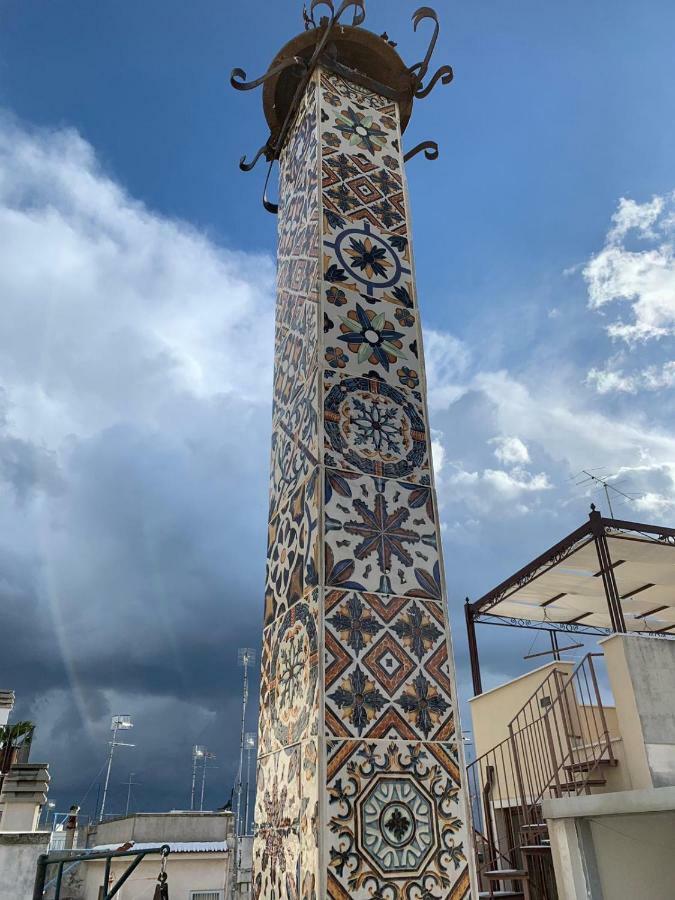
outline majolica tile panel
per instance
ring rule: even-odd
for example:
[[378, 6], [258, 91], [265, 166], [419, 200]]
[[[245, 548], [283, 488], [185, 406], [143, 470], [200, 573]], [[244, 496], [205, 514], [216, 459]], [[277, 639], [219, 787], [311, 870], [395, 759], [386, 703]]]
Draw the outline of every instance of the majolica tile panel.
[[281, 158], [273, 426], [267, 577], [261, 688], [258, 830], [254, 850], [254, 889], [258, 898], [342, 898], [404, 900], [465, 897], [468, 893], [463, 806], [455, 748], [455, 701], [449, 663], [421, 344], [396, 103], [332, 73], [316, 72]]
[[325, 596], [325, 719], [327, 736], [449, 741], [454, 735], [454, 720], [443, 611], [437, 602], [353, 591], [331, 590]]
[[323, 411], [324, 464], [330, 467], [372, 475], [428, 484], [430, 480], [428, 440], [421, 393], [390, 385], [377, 376], [335, 376], [330, 372], [325, 372]]
[[320, 682], [319, 590], [315, 589], [277, 618], [264, 631], [261, 664], [261, 702], [259, 752], [263, 754], [296, 744], [318, 734]]
[[327, 774], [327, 896], [333, 900], [369, 900], [373, 897], [390, 897], [395, 900], [417, 897], [441, 898], [451, 900], [466, 897], [469, 888], [466, 855], [466, 832], [461, 801], [458, 764], [453, 744], [391, 741], [330, 741]]
[[324, 557], [326, 585], [385, 594], [393, 594], [441, 601], [440, 565], [437, 546], [438, 536], [431, 488], [417, 484], [354, 474], [326, 468], [324, 472]]

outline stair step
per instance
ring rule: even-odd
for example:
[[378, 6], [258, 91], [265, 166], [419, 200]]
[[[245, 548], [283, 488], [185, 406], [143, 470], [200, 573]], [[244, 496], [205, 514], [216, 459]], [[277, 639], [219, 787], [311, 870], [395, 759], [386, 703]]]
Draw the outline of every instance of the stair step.
[[534, 845], [525, 845], [520, 847], [520, 850], [527, 855], [549, 855], [551, 852], [550, 844], [538, 844]]
[[484, 877], [490, 880], [523, 880], [529, 877], [527, 871], [520, 869], [496, 869], [482, 872]]
[[561, 782], [560, 785], [560, 790], [567, 792], [575, 791], [580, 787], [584, 788], [588, 786], [603, 786], [607, 783], [605, 778], [601, 777], [595, 778], [591, 778], [577, 781]]
[[528, 824], [520, 826], [520, 831], [526, 833], [540, 833], [548, 831], [548, 827], [547, 823], [543, 822], [539, 823]]
[[574, 763], [565, 765], [564, 768], [569, 772], [585, 772], [596, 768], [615, 767], [618, 765], [618, 760], [614, 759], [603, 759], [598, 762], [591, 760], [581, 761]]
[[491, 900], [491, 898], [499, 898], [499, 900], [520, 900], [524, 900], [525, 896], [523, 892], [517, 891], [494, 891], [492, 892], [484, 891], [478, 893], [479, 900]]

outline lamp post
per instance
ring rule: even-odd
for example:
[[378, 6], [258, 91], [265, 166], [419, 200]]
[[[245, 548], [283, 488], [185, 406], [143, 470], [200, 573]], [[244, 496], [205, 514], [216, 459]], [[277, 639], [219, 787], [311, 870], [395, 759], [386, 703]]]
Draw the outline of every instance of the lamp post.
[[248, 697], [248, 669], [255, 661], [255, 650], [248, 648], [240, 648], [238, 651], [238, 659], [239, 663], [244, 669], [240, 742], [240, 755], [236, 787], [237, 791], [236, 830], [237, 836], [241, 835], [241, 804], [243, 765], [243, 760], [245, 737], [245, 721]]
[[205, 750], [204, 754], [202, 770], [202, 782], [201, 786], [200, 807], [200, 811], [203, 811], [204, 798], [205, 784], [205, 778], [208, 760], [211, 760], [216, 758], [215, 754], [210, 753], [208, 750]]
[[194, 745], [192, 752], [192, 777], [191, 798], [190, 809], [194, 811], [195, 788], [197, 765], [199, 759], [204, 759], [206, 752], [207, 752], [205, 747], [201, 745]]
[[115, 748], [118, 746], [133, 748], [135, 744], [125, 743], [117, 740], [117, 733], [121, 730], [128, 730], [134, 727], [130, 716], [126, 715], [117, 715], [112, 717], [111, 728], [113, 735], [112, 739], [109, 743], [110, 748], [104, 790], [99, 821], [103, 822], [113, 756]]
[[247, 769], [246, 792], [245, 817], [244, 824], [244, 834], [249, 835], [249, 809], [250, 787], [250, 773], [251, 755], [256, 746], [256, 737], [255, 733], [246, 733], [244, 742], [247, 755]]

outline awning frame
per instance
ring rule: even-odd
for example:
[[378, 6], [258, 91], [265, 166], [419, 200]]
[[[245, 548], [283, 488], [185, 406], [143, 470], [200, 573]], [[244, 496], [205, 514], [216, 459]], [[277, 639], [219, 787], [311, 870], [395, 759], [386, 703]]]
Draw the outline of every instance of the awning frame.
[[[607, 537], [631, 533], [638, 534], [654, 542], [675, 547], [675, 529], [605, 517], [592, 504], [589, 520], [475, 602], [466, 599], [465, 611], [474, 693], [481, 694], [482, 688], [476, 629], [477, 623], [529, 629], [549, 632], [555, 659], [559, 657], [556, 633], [572, 633], [576, 635], [603, 636], [613, 633], [627, 633], [627, 628], [614, 570], [620, 562], [613, 562]], [[591, 611], [581, 613], [573, 619], [558, 621], [547, 617], [546, 622], [500, 615], [494, 609], [511, 592], [522, 588], [547, 571], [559, 565], [576, 551], [591, 541], [595, 543], [599, 569], [596, 575], [601, 577], [611, 625], [610, 629], [583, 623], [584, 618], [593, 615]], [[675, 637], [675, 623], [657, 631], [646, 629], [641, 633], [662, 637]], [[658, 606], [643, 615], [644, 619], [666, 607]], [[630, 592], [631, 597], [653, 585], [649, 584]], [[540, 605], [547, 606], [559, 598], [554, 597]]]

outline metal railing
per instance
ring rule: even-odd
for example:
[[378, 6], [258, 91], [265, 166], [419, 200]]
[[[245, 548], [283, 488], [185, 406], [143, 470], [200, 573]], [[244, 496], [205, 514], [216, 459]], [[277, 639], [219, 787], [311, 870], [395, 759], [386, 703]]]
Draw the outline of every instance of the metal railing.
[[[479, 876], [485, 889], [490, 890], [483, 873], [506, 868], [528, 872], [529, 896], [535, 900], [550, 900], [556, 896], [552, 865], [546, 850], [548, 844], [546, 826], [542, 821], [541, 806], [544, 799], [579, 794], [605, 782], [600, 767], [616, 763], [593, 658], [603, 654], [588, 654], [571, 671], [554, 667], [508, 725], [508, 737], [467, 766], [470, 801], [477, 834], [474, 841]], [[533, 848], [544, 851], [533, 855]]]

